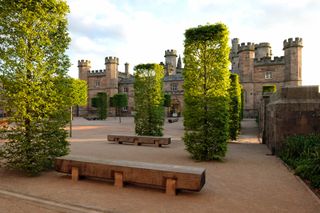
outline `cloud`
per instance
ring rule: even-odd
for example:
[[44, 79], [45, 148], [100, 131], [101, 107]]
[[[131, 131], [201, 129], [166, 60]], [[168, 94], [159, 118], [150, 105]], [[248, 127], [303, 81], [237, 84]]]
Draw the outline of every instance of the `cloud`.
[[[180, 55], [183, 51], [184, 33], [186, 29], [209, 23], [224, 22], [229, 28], [231, 37], [239, 37], [242, 42], [270, 42], [275, 56], [283, 55], [282, 46], [283, 40], [292, 37], [303, 37], [305, 46], [303, 50], [303, 79], [309, 82], [315, 79], [311, 73], [316, 66], [317, 56], [317, 51], [320, 47], [317, 41], [320, 35], [315, 29], [320, 18], [320, 2], [316, 0], [307, 0], [303, 1], [297, 0], [248, 0], [244, 1], [232, 0], [217, 1], [213, 0], [157, 0], [153, 1], [139, 0], [113, 0], [68, 0], [71, 11], [69, 18], [69, 28], [72, 41], [69, 52], [72, 63], [76, 64], [78, 59], [88, 59], [92, 61], [93, 69], [103, 69], [105, 56], [117, 56], [120, 60], [119, 70], [123, 70], [123, 63], [129, 62], [132, 68], [139, 63], [153, 62], [157, 63], [164, 60], [164, 50], [169, 49], [177, 49]], [[75, 64], [70, 70], [71, 76], [77, 76], [77, 68]]]

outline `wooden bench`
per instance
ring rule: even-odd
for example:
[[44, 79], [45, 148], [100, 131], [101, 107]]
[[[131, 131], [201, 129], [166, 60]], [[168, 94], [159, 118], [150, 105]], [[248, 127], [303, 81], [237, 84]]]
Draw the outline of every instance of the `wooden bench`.
[[81, 176], [115, 180], [114, 181], [114, 185], [118, 187], [123, 187], [124, 183], [129, 183], [140, 184], [163, 188], [166, 190], [166, 194], [172, 195], [176, 195], [176, 190], [183, 190], [200, 191], [205, 183], [205, 169], [196, 167], [183, 166], [160, 164], [130, 161], [97, 159], [89, 157], [77, 156], [70, 156], [61, 157], [55, 158], [55, 167], [56, 171], [64, 173], [71, 174], [73, 181], [78, 181], [80, 175]]
[[171, 138], [167, 137], [148, 136], [144, 136], [126, 135], [108, 135], [107, 137], [108, 141], [114, 141], [118, 143], [118, 144], [122, 144], [123, 142], [132, 143], [137, 144], [135, 145], [148, 144], [155, 144], [159, 147], [161, 147], [163, 145], [167, 145], [171, 143]]

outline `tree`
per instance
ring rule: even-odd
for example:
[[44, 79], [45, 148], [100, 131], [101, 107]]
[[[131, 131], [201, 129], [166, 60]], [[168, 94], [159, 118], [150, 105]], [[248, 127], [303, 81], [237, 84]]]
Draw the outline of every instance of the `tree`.
[[163, 136], [164, 112], [163, 102], [164, 96], [163, 89], [163, 79], [164, 77], [163, 66], [156, 64], [141, 64], [134, 67], [135, 73], [134, 89], [135, 111], [136, 111], [135, 118], [135, 131], [137, 135]]
[[229, 53], [228, 40], [228, 32], [227, 27], [223, 24], [219, 23], [214, 25], [208, 25], [187, 29], [185, 33], [184, 56], [184, 62], [185, 66], [183, 74], [184, 78], [184, 99], [185, 103], [184, 114], [184, 124], [186, 131], [184, 135], [184, 140], [187, 151], [189, 151], [194, 159], [201, 160], [207, 160], [220, 159], [225, 156], [227, 149], [227, 144], [229, 128], [229, 108], [229, 95], [228, 91], [230, 83], [229, 76], [229, 62], [228, 57]]
[[[165, 95], [164, 93], [164, 107], [168, 108], [169, 107], [171, 106], [171, 94], [166, 93]], [[168, 115], [168, 112], [167, 113]]]
[[108, 105], [107, 102], [107, 94], [104, 92], [98, 92], [96, 96], [92, 98], [92, 107], [93, 107], [97, 108], [98, 112], [98, 119], [103, 120], [107, 118]]
[[236, 140], [240, 132], [241, 125], [240, 120], [241, 122], [241, 86], [239, 80], [239, 78], [237, 74], [230, 74], [230, 80], [231, 82], [229, 91], [230, 95], [230, 120], [229, 124], [230, 132], [230, 139], [235, 140]]
[[78, 79], [74, 79], [70, 78], [71, 88], [70, 94], [71, 98], [71, 105], [85, 106], [87, 103], [87, 82], [83, 80]]
[[164, 106], [166, 107], [170, 107], [171, 105], [171, 94], [164, 94]]
[[6, 166], [25, 171], [31, 174], [36, 174], [45, 169], [52, 166], [55, 157], [64, 155], [69, 152], [69, 144], [66, 140], [67, 134], [64, 128], [69, 120], [69, 110], [72, 97], [66, 91], [70, 86], [66, 81], [67, 71], [70, 64], [69, 59], [65, 53], [70, 41], [67, 30], [67, 15], [69, 8], [65, 1], [59, 0], [36, 0], [20, 1], [0, 0], [0, 67], [2, 88], [1, 95], [5, 109], [10, 117], [9, 121], [12, 125], [2, 136], [10, 141], [1, 146], [0, 156], [5, 159]]
[[116, 107], [116, 111], [118, 111], [119, 117], [119, 121], [121, 124], [121, 108], [126, 107], [127, 107], [128, 103], [128, 98], [127, 94], [123, 93], [117, 93], [119, 94], [115, 94], [112, 99], [112, 106], [115, 107]]
[[71, 104], [70, 111], [70, 131], [69, 136], [72, 137], [72, 130], [73, 110], [73, 106], [77, 105], [77, 115], [79, 114], [78, 107], [81, 106], [85, 106], [87, 103], [87, 85], [86, 81], [78, 79], [68, 78], [70, 79], [66, 79], [68, 82], [70, 86], [66, 87], [70, 90], [67, 94], [69, 93], [71, 97], [71, 101], [70, 106]]

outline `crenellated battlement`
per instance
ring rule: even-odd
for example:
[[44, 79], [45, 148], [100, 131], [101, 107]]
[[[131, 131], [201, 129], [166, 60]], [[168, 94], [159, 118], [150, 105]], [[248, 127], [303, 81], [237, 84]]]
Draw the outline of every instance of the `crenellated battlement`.
[[105, 60], [105, 64], [117, 64], [118, 66], [119, 62], [119, 58], [110, 56], [108, 57], [106, 57]]
[[170, 50], [166, 50], [165, 52], [165, 56], [177, 56], [177, 51], [172, 49]]
[[91, 61], [89, 60], [85, 60], [81, 59], [83, 60], [78, 60], [78, 67], [90, 67], [91, 65]]
[[261, 48], [270, 47], [271, 49], [271, 47], [270, 43], [266, 42], [261, 42], [263, 43], [256, 44], [255, 47], [256, 49]]
[[100, 75], [105, 75], [106, 70], [104, 68], [103, 70], [101, 69], [99, 70], [90, 70], [88, 73], [89, 76]]
[[238, 53], [244, 51], [254, 51], [255, 49], [255, 44], [250, 42], [246, 43], [242, 43], [239, 45], [238, 46]]
[[266, 57], [258, 59], [256, 57], [254, 60], [254, 65], [257, 66], [270, 65], [274, 65], [285, 64], [285, 61], [284, 56], [280, 56], [282, 57], [274, 57], [272, 60], [271, 57]]
[[303, 42], [302, 38], [296, 37], [293, 41], [293, 38], [290, 38], [283, 41], [283, 49], [284, 49], [292, 47], [303, 47]]

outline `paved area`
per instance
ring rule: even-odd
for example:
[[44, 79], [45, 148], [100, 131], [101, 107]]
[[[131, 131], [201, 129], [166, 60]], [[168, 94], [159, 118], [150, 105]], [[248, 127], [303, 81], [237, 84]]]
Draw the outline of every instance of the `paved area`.
[[68, 176], [51, 171], [45, 172], [39, 177], [27, 177], [22, 174], [0, 168], [0, 212], [124, 212], [195, 212], [199, 213], [224, 212], [300, 212], [316, 213], [320, 212], [320, 203], [318, 198], [274, 156], [271, 156], [265, 145], [259, 143], [257, 136], [257, 128], [254, 120], [246, 120], [242, 123], [243, 129], [238, 141], [228, 145], [227, 157], [221, 162], [194, 162], [185, 150], [181, 137], [183, 136], [183, 126], [182, 121], [170, 124], [166, 122], [165, 127], [165, 135], [173, 138], [172, 144], [166, 147], [123, 145], [106, 142], [106, 135], [110, 133], [124, 133], [129, 134], [134, 132], [133, 118], [124, 118], [121, 124], [114, 118], [110, 118], [106, 121], [88, 121], [78, 118], [73, 121], [73, 136], [70, 140], [71, 144], [71, 154], [93, 156], [98, 158], [130, 160], [181, 165], [197, 166], [206, 168], [206, 183], [202, 191], [198, 192], [183, 191], [176, 196], [167, 196], [163, 190], [131, 185], [121, 189], [114, 187], [112, 182], [99, 181], [90, 179], [82, 180], [73, 184]]

